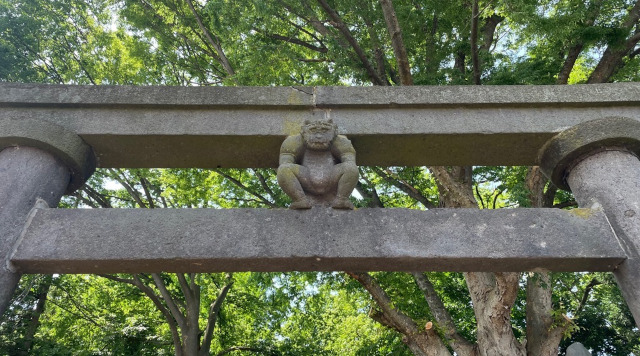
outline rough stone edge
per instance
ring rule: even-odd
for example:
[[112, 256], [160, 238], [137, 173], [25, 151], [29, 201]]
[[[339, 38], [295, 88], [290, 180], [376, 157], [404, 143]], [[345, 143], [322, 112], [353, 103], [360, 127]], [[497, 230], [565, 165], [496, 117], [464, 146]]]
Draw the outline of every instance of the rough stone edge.
[[494, 86], [432, 86], [386, 87], [322, 86], [313, 87], [299, 86], [257, 87], [202, 87], [106, 85], [95, 86], [22, 83], [0, 83], [0, 106], [150, 106], [225, 107], [282, 107], [302, 109], [344, 107], [388, 107], [413, 106], [426, 107], [469, 106], [591, 106], [640, 105], [640, 83], [630, 82], [564, 86], [534, 85]]
[[[407, 209], [377, 209], [341, 210], [317, 208], [301, 211], [282, 209], [255, 209], [247, 208], [225, 209], [198, 208], [194, 209], [41, 209], [25, 232], [23, 241], [15, 247], [11, 263], [23, 273], [93, 273], [107, 265], [116, 266], [109, 273], [170, 271], [174, 272], [289, 271], [377, 270], [400, 271], [428, 270], [437, 271], [491, 271], [495, 272], [520, 271], [614, 271], [625, 259], [625, 253], [615, 241], [615, 236], [602, 211], [589, 209], [562, 210], [558, 209], [509, 209], [489, 210], [467, 209], [439, 209], [423, 211]], [[497, 249], [503, 252], [489, 256], [477, 254], [478, 238], [485, 247], [488, 241], [507, 240], [485, 232], [475, 233], [473, 228], [465, 228], [469, 235], [461, 234], [452, 235], [456, 242], [448, 248], [430, 250], [426, 235], [416, 239], [415, 230], [432, 224], [434, 217], [439, 229], [450, 225], [460, 230], [459, 221], [476, 221], [469, 226], [481, 226], [487, 223], [494, 228], [502, 223], [523, 230], [517, 236], [530, 236], [516, 242], [523, 248], [532, 248], [554, 236], [574, 242], [560, 244], [560, 249], [543, 246], [523, 260], [529, 250]], [[293, 234], [274, 233], [269, 224], [276, 226], [293, 225]], [[352, 222], [361, 220], [369, 222], [363, 230], [351, 231]], [[142, 232], [135, 241], [130, 241], [131, 230]], [[155, 243], [159, 248], [148, 250], [148, 241]], [[139, 268], [155, 264], [154, 270]], [[399, 232], [401, 238], [387, 238]], [[531, 237], [526, 231], [539, 230]], [[305, 230], [312, 223], [313, 231]], [[571, 247], [580, 241], [580, 248]], [[371, 230], [381, 231], [372, 236]], [[226, 231], [224, 226], [236, 227]], [[70, 269], [62, 270], [64, 264]], [[410, 241], [408, 245], [400, 241]]]
[[67, 166], [71, 174], [71, 178], [65, 194], [70, 194], [83, 185], [96, 169], [96, 159], [91, 147], [84, 142], [77, 134], [59, 125], [49, 122], [31, 119], [0, 118], [0, 151], [6, 148], [25, 146], [37, 148], [47, 152], [59, 159]]
[[538, 156], [538, 164], [547, 177], [559, 188], [570, 191], [566, 178], [573, 167], [586, 158], [598, 152], [610, 150], [627, 151], [640, 157], [640, 121], [625, 117], [607, 117], [582, 123], [565, 130], [552, 138], [540, 149]]
[[282, 87], [205, 87], [156, 86], [106, 85], [71, 85], [49, 84], [19, 83], [0, 83], [0, 106], [25, 106], [29, 107], [48, 106], [97, 106], [101, 107], [146, 106], [192, 107], [196, 109], [204, 107], [233, 108], [259, 107], [270, 108], [285, 107], [290, 109], [313, 108], [313, 87], [286, 86]]

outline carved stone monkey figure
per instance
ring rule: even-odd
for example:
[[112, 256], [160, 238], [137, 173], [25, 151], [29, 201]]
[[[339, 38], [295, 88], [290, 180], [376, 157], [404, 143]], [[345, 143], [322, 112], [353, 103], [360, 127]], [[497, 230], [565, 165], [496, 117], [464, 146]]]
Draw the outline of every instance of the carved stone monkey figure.
[[355, 160], [355, 151], [349, 139], [337, 133], [337, 126], [330, 120], [308, 120], [304, 122], [300, 134], [287, 137], [281, 146], [279, 160], [279, 166], [277, 174], [278, 182], [284, 192], [293, 199], [290, 209], [308, 209], [314, 206], [330, 206], [336, 209], [354, 209], [349, 197], [358, 182], [358, 170]]

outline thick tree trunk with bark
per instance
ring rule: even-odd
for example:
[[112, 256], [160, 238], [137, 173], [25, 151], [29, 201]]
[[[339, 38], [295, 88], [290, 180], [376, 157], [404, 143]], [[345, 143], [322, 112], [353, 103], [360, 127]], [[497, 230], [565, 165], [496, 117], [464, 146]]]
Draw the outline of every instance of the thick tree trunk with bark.
[[479, 355], [484, 356], [495, 356], [499, 355], [510, 356], [525, 356], [524, 346], [518, 342], [513, 333], [511, 322], [511, 310], [515, 301], [519, 287], [519, 273], [495, 273], [472, 272], [464, 274], [470, 292], [476, 318]]

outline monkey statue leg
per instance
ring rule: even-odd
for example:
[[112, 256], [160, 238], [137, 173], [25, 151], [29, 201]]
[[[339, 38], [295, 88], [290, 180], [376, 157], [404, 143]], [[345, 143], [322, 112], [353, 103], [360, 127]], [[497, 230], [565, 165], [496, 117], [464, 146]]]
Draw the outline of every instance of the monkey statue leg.
[[352, 163], [340, 163], [335, 166], [333, 170], [333, 182], [337, 181], [337, 194], [331, 205], [334, 209], [354, 209], [353, 205], [349, 199], [349, 197], [357, 185], [359, 174], [357, 166]]
[[312, 205], [303, 188], [303, 183], [309, 180], [310, 173], [306, 167], [296, 164], [284, 164], [279, 166], [277, 173], [277, 179], [280, 186], [283, 190], [292, 200], [292, 202], [289, 208], [292, 209], [310, 209]]

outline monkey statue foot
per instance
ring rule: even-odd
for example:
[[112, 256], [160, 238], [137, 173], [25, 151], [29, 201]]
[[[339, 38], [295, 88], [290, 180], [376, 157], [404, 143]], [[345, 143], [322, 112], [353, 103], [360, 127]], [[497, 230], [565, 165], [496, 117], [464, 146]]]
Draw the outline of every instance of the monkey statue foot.
[[331, 203], [332, 208], [336, 209], [340, 209], [353, 210], [354, 206], [351, 202], [347, 197], [336, 197], [332, 204]]
[[290, 204], [289, 208], [298, 210], [305, 209], [309, 209], [313, 206], [307, 197], [304, 198], [300, 200], [294, 201]]

